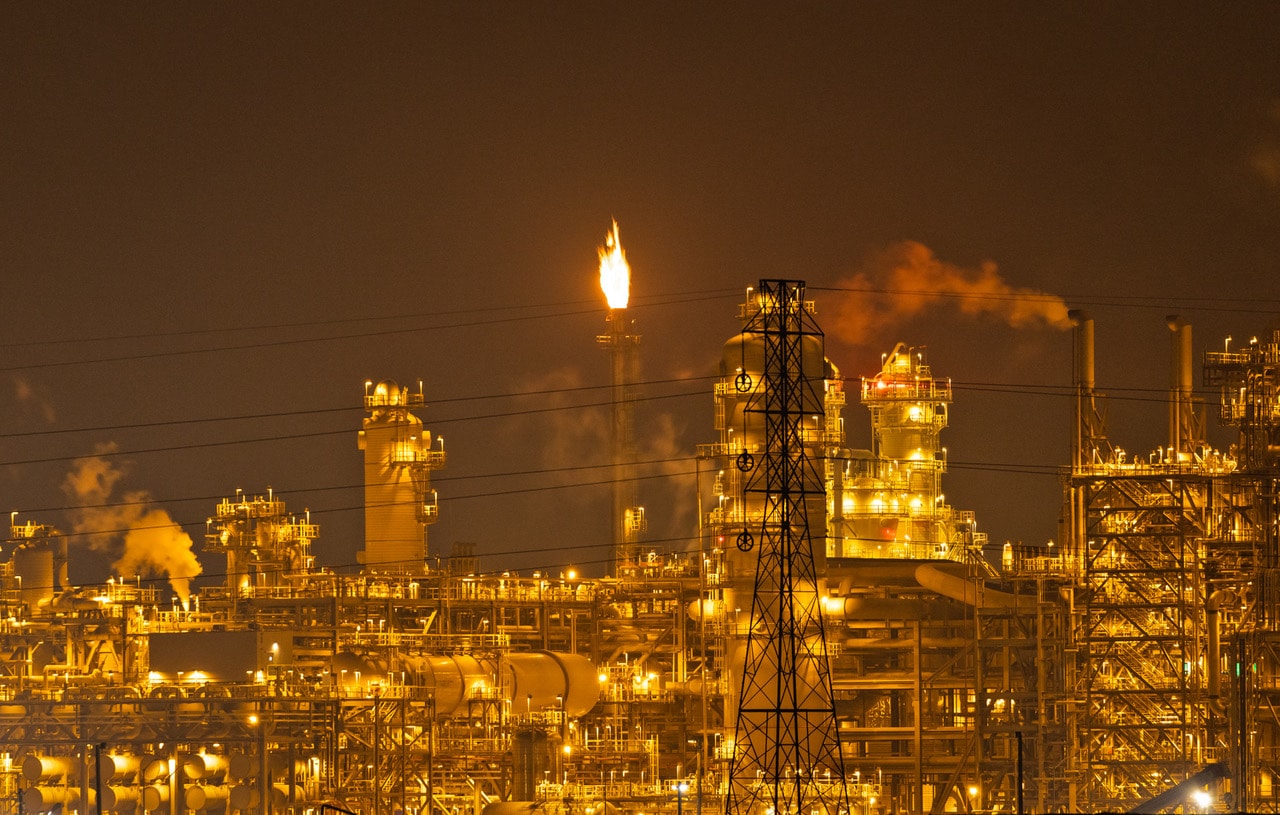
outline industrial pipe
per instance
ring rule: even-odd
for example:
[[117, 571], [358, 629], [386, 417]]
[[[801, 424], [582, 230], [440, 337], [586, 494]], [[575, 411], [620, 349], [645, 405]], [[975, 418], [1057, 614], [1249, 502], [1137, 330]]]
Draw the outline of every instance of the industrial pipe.
[[924, 564], [917, 567], [916, 572], [917, 580], [921, 586], [976, 608], [981, 600], [981, 608], [1014, 608], [1025, 611], [1033, 611], [1036, 606], [1036, 598], [1031, 596], [1020, 596], [997, 590], [982, 585], [979, 593], [980, 581], [948, 573], [937, 566], [930, 564]]
[[1220, 606], [1225, 601], [1235, 601], [1238, 597], [1232, 589], [1219, 589], [1211, 594], [1206, 602], [1207, 652], [1207, 663], [1206, 667], [1209, 703], [1210, 708], [1216, 713], [1225, 715], [1225, 707], [1221, 700], [1221, 656], [1220, 647], [1221, 625]]
[[540, 709], [558, 707], [569, 717], [580, 717], [593, 708], [599, 699], [600, 685], [596, 668], [590, 660], [582, 655], [537, 651], [506, 654], [504, 661], [508, 681], [503, 683], [514, 706], [523, 701], [528, 707]]

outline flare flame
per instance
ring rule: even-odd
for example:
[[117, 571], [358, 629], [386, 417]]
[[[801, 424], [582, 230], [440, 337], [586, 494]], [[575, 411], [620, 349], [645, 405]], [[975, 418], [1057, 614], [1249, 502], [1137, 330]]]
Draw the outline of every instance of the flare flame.
[[605, 246], [599, 249], [600, 267], [600, 284], [610, 309], [622, 309], [627, 307], [629, 296], [630, 270], [620, 243], [619, 230], [616, 220], [613, 220], [611, 231], [606, 234]]

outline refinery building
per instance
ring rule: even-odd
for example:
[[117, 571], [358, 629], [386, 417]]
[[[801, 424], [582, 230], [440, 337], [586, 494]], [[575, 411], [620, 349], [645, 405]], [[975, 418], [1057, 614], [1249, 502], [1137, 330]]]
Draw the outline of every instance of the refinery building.
[[[94, 587], [68, 585], [66, 538], [39, 519], [14, 516], [0, 566], [0, 809], [13, 815], [187, 815], [524, 815], [703, 815], [873, 815], [960, 812], [1277, 812], [1280, 798], [1280, 333], [1192, 359], [1190, 325], [1171, 317], [1170, 370], [1167, 445], [1135, 456], [1110, 437], [1094, 379], [1093, 321], [1074, 312], [1074, 445], [1062, 467], [1063, 515], [1055, 546], [991, 545], [973, 513], [945, 501], [951, 383], [934, 375], [924, 351], [901, 343], [888, 350], [878, 373], [850, 381], [825, 353], [818, 310], [800, 281], [766, 280], [746, 291], [739, 333], [726, 340], [698, 464], [710, 497], [690, 494], [699, 522], [680, 546], [644, 545], [644, 513], [630, 487], [636, 337], [624, 304], [614, 307], [599, 343], [613, 361], [613, 562], [606, 577], [487, 571], [465, 544], [428, 559], [426, 529], [447, 506], [431, 485], [446, 456], [421, 417], [425, 393], [389, 380], [367, 384], [358, 445], [364, 460], [365, 541], [358, 572], [337, 572], [311, 554], [321, 529], [274, 492], [234, 494], [212, 508], [203, 550], [226, 563], [220, 586], [159, 588], [124, 574]], [[1229, 450], [1212, 450], [1205, 441], [1206, 416], [1237, 432]], [[870, 422], [871, 450], [846, 444], [845, 422]], [[1193, 396], [1197, 382], [1220, 398], [1208, 406]]]

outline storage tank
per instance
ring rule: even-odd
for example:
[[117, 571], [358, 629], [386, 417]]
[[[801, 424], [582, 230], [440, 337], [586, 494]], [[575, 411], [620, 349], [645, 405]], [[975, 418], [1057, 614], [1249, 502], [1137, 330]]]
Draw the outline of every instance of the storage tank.
[[32, 607], [49, 603], [55, 594], [55, 581], [54, 552], [51, 544], [47, 540], [23, 544], [13, 554], [14, 572], [19, 582], [21, 601]]

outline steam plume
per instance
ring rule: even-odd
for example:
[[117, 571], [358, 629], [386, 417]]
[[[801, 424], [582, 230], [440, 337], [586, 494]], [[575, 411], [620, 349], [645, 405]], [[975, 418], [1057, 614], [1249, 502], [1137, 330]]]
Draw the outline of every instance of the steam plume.
[[837, 303], [835, 325], [827, 329], [850, 345], [865, 346], [883, 340], [886, 331], [931, 309], [953, 307], [968, 316], [989, 315], [1002, 320], [1011, 327], [1042, 325], [1063, 330], [1070, 328], [1067, 305], [1061, 298], [1033, 290], [1013, 287], [1002, 279], [994, 262], [985, 261], [976, 268], [968, 269], [939, 260], [929, 248], [915, 241], [904, 241], [892, 245], [871, 258], [865, 269], [840, 282], [839, 287], [846, 290], [843, 299]]
[[[508, 427], [512, 444], [520, 444], [531, 438], [541, 438], [539, 465], [547, 470], [540, 477], [542, 483], [572, 485], [588, 481], [605, 481], [613, 476], [604, 458], [612, 443], [611, 413], [605, 406], [580, 407], [583, 398], [575, 400], [572, 395], [583, 390], [587, 382], [580, 368], [564, 366], [540, 375], [526, 378], [519, 383], [518, 391], [540, 394], [537, 413], [515, 418]], [[685, 429], [676, 418], [664, 412], [643, 417], [643, 431], [635, 433], [631, 454], [636, 462], [633, 476], [643, 479], [637, 496], [650, 513], [651, 537], [672, 539], [685, 533], [695, 521], [692, 506], [672, 495], [663, 494], [675, 483], [676, 491], [687, 490], [695, 468], [680, 442]], [[599, 493], [585, 499], [576, 512], [591, 512], [599, 510]], [[595, 403], [601, 400], [603, 391], [597, 389], [584, 398]], [[558, 500], [573, 501], [586, 494], [582, 491], [574, 491]]]
[[64, 481], [63, 491], [74, 504], [72, 512], [73, 531], [82, 535], [92, 548], [116, 556], [111, 568], [121, 575], [143, 574], [167, 576], [173, 589], [185, 607], [190, 597], [190, 581], [203, 570], [192, 550], [193, 541], [164, 509], [153, 506], [151, 496], [143, 490], [124, 494], [122, 500], [111, 504], [110, 499], [125, 472], [104, 457], [116, 449], [114, 444], [98, 445], [95, 455], [78, 459]]
[[26, 378], [19, 376], [15, 376], [13, 382], [16, 400], [26, 412], [39, 415], [47, 423], [52, 424], [56, 418], [56, 414], [53, 404]]

